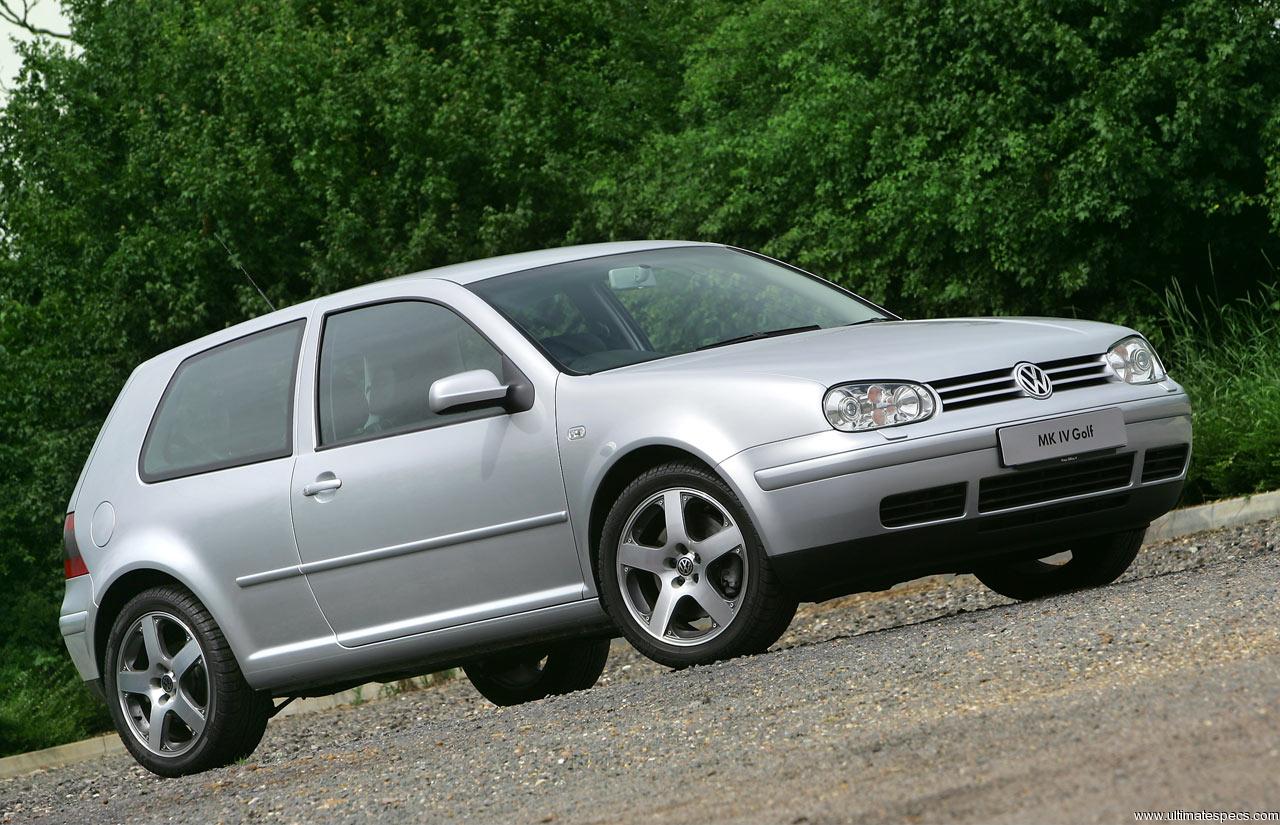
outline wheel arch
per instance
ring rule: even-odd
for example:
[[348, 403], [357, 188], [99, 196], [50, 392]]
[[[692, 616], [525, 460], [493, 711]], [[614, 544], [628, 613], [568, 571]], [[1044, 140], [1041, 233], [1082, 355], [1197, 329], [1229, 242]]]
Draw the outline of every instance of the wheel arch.
[[653, 468], [668, 463], [683, 462], [692, 463], [724, 481], [746, 506], [735, 484], [713, 463], [687, 446], [664, 442], [638, 446], [618, 456], [605, 470], [592, 495], [588, 524], [589, 555], [595, 587], [598, 593], [601, 585], [599, 575], [597, 550], [609, 511], [627, 485], [640, 475]]
[[195, 595], [195, 590], [173, 572], [154, 567], [139, 567], [122, 572], [106, 586], [96, 608], [91, 637], [93, 646], [90, 652], [99, 668], [99, 679], [105, 678], [106, 666], [104, 659], [109, 635], [114, 622], [125, 605], [138, 594], [154, 587], [176, 585]]

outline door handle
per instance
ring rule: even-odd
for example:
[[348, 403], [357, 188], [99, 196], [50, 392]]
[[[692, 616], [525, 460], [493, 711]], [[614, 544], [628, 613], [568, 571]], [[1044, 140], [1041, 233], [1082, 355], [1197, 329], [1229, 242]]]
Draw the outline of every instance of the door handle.
[[336, 478], [329, 478], [316, 481], [305, 485], [302, 490], [302, 495], [309, 497], [322, 492], [340, 489], [342, 485], [341, 479]]

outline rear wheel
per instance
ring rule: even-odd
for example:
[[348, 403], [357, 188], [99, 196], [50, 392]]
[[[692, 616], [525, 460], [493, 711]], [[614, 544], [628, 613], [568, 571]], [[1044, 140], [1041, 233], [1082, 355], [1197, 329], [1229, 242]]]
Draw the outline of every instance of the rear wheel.
[[192, 594], [179, 586], [163, 586], [146, 590], [128, 602], [116, 619], [109, 634], [103, 669], [108, 709], [126, 747], [140, 764], [159, 776], [174, 777], [225, 765], [251, 753], [261, 740], [273, 706], [269, 695], [257, 692], [247, 684], [226, 641], [211, 615]]
[[1050, 562], [1050, 558], [991, 565], [974, 571], [977, 578], [990, 589], [1006, 597], [1018, 600], [1031, 600], [1079, 589], [1104, 585], [1115, 581], [1127, 570], [1139, 551], [1145, 534], [1145, 528], [1081, 541], [1078, 546], [1063, 549], [1070, 552], [1070, 559]]
[[774, 576], [758, 534], [738, 499], [722, 480], [697, 465], [678, 463], [660, 466], [641, 475], [624, 490], [606, 520], [597, 553], [603, 603], [630, 642], [645, 656], [669, 667], [684, 667], [764, 651], [786, 631], [797, 605]]
[[569, 692], [588, 689], [594, 685], [603, 671], [607, 661], [610, 639], [592, 639], [557, 644], [549, 647], [525, 648], [496, 655], [464, 666], [464, 671], [472, 684], [485, 698], [499, 706], [511, 706]]

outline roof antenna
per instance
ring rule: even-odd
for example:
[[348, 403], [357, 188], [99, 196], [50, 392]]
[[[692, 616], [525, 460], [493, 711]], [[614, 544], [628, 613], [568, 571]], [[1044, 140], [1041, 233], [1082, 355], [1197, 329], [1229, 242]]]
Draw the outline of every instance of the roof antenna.
[[273, 313], [276, 309], [272, 303], [246, 269], [241, 265], [223, 240], [220, 235], [215, 234], [214, 236], [219, 242], [228, 256], [229, 259], [244, 275]]

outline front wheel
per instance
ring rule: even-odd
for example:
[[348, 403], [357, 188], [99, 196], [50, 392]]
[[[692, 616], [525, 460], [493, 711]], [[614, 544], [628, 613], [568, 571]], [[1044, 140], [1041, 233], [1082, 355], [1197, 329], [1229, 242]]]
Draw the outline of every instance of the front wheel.
[[1057, 563], [1040, 559], [991, 565], [974, 571], [976, 577], [991, 590], [1014, 600], [1032, 600], [1083, 588], [1101, 586], [1113, 582], [1125, 572], [1136, 557], [1145, 536], [1145, 528], [1101, 537], [1080, 540], [1077, 545], [1070, 548], [1070, 559]]
[[592, 687], [603, 672], [608, 656], [610, 640], [606, 638], [560, 643], [547, 648], [526, 648], [499, 654], [464, 666], [464, 671], [472, 685], [488, 700], [499, 706], [511, 706]]
[[103, 663], [105, 693], [109, 712], [127, 749], [143, 767], [160, 776], [175, 777], [226, 765], [252, 752], [261, 740], [273, 708], [270, 696], [253, 690], [246, 682], [223, 635], [210, 614], [190, 592], [178, 586], [162, 586], [146, 590], [128, 602], [112, 624]]
[[597, 558], [603, 604], [631, 643], [644, 655], [664, 665], [679, 668], [764, 651], [785, 632], [796, 610], [796, 601], [785, 591], [771, 570], [761, 541], [744, 508], [724, 481], [698, 466], [676, 462], [647, 471], [628, 486], [611, 509], [604, 526]]

